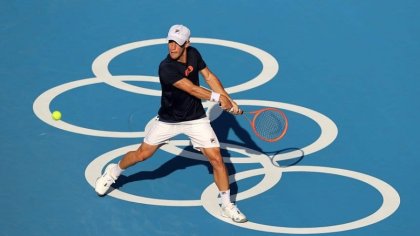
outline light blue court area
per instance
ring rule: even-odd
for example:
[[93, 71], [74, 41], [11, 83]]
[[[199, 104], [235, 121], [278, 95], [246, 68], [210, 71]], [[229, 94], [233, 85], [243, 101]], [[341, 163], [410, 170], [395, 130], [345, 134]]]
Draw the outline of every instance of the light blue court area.
[[[419, 1], [353, 0], [219, 1], [4, 1], [0, 9], [0, 125], [0, 177], [2, 184], [0, 195], [0, 235], [105, 235], [298, 235], [379, 236], [419, 235], [420, 187], [419, 168], [420, 72]], [[145, 128], [156, 114], [160, 103], [160, 88], [157, 75], [159, 62], [167, 55], [165, 36], [172, 24], [186, 24], [192, 31], [192, 45], [199, 49], [208, 66], [220, 79], [226, 89], [242, 108], [249, 111], [269, 106], [282, 109], [288, 118], [289, 126], [285, 137], [276, 143], [266, 143], [255, 136], [246, 119], [223, 112], [215, 103], [204, 102], [208, 115], [222, 145], [222, 153], [229, 169], [233, 198], [250, 221], [243, 224], [236, 224], [220, 216], [217, 195], [210, 164], [192, 148], [186, 137], [180, 136], [161, 148], [154, 157], [125, 171], [107, 197], [97, 197], [92, 186], [107, 164], [118, 161], [126, 152], [137, 148], [144, 136]], [[55, 121], [50, 117], [53, 110], [61, 110], [63, 120]]]

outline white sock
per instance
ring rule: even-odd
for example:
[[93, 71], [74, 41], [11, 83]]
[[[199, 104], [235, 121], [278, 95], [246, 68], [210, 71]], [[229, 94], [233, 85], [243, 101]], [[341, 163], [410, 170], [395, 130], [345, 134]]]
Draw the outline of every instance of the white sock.
[[121, 169], [119, 165], [119, 162], [111, 171], [113, 176], [117, 178], [119, 177], [124, 170], [125, 169]]
[[220, 191], [219, 193], [221, 198], [222, 206], [226, 206], [230, 204], [231, 203], [230, 196], [230, 189], [225, 191]]

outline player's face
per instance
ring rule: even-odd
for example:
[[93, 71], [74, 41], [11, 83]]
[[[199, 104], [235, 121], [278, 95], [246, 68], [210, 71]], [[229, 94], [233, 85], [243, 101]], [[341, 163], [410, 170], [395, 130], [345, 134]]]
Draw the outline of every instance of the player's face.
[[182, 46], [181, 46], [174, 41], [173, 42], [172, 40], [168, 42], [168, 49], [170, 57], [175, 60], [181, 60], [183, 56], [186, 49], [188, 43], [186, 43]]

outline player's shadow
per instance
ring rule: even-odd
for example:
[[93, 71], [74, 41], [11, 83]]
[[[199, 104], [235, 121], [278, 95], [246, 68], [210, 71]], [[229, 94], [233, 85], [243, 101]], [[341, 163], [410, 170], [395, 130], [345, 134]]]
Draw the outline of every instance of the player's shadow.
[[[257, 145], [252, 138], [251, 135], [250, 129], [246, 129], [241, 126], [237, 120], [236, 116], [226, 112], [223, 112], [217, 111], [221, 108], [214, 107], [209, 114], [211, 119], [213, 115], [218, 117], [212, 121], [212, 125], [214, 129], [217, 134], [219, 141], [224, 143], [229, 144], [246, 147], [247, 152], [251, 152], [250, 154], [263, 152], [262, 148]], [[240, 141], [229, 139], [229, 132], [231, 131], [237, 136]]]
[[[243, 128], [239, 124], [233, 115], [226, 112], [221, 112], [219, 108], [210, 110], [210, 119], [214, 121], [211, 123], [215, 131], [220, 142], [227, 145], [232, 144], [246, 147], [252, 150], [261, 151], [261, 150], [252, 139], [249, 133]], [[145, 180], [151, 180], [165, 177], [176, 171], [199, 165], [204, 165], [207, 169], [209, 174], [213, 174], [213, 170], [211, 164], [207, 161], [196, 160], [183, 157], [186, 156], [182, 151], [178, 156], [173, 157], [153, 171], [143, 171], [127, 176], [121, 175], [116, 182], [112, 186], [117, 189], [128, 183]], [[236, 201], [236, 195], [238, 192], [238, 186], [235, 179], [230, 179], [230, 189], [232, 197], [232, 201]], [[234, 165], [230, 162], [226, 162], [226, 166], [228, 170], [229, 175], [234, 176], [236, 172]], [[242, 142], [231, 140], [229, 140], [228, 135], [231, 129]], [[221, 153], [223, 157], [229, 159], [232, 155], [225, 148], [221, 148]], [[190, 146], [186, 146], [183, 151], [194, 152], [198, 152]]]
[[[210, 112], [210, 120], [212, 120], [212, 126], [216, 133], [220, 143], [222, 143], [228, 147], [231, 145], [246, 147], [247, 152], [252, 156], [253, 152], [255, 154], [265, 153], [271, 160], [274, 166], [286, 167], [294, 166], [303, 160], [304, 154], [302, 150], [298, 148], [287, 148], [271, 152], [264, 152], [253, 140], [251, 136], [252, 132], [251, 130], [243, 127], [239, 124], [235, 116], [226, 112], [222, 112], [219, 107], [214, 107]], [[211, 165], [208, 161], [191, 159], [184, 157], [189, 155], [185, 152], [198, 152], [191, 147], [193, 146], [186, 146], [180, 154], [171, 158], [156, 169], [151, 171], [141, 171], [128, 176], [122, 175], [119, 178], [112, 186], [117, 189], [128, 183], [145, 180], [151, 180], [166, 177], [179, 170], [186, 169], [190, 167], [201, 165], [206, 166], [208, 174], [213, 175], [213, 170]], [[238, 186], [235, 177], [236, 172], [235, 165], [228, 161], [226, 165], [229, 175], [232, 176], [230, 180], [230, 188], [232, 197], [232, 201], [236, 202], [236, 196], [238, 192]], [[225, 159], [229, 159], [233, 155], [225, 148], [221, 148], [221, 154]], [[237, 137], [235, 140], [229, 139], [229, 132], [232, 131]], [[291, 155], [295, 157], [288, 159], [287, 155]]]
[[[207, 169], [209, 174], [213, 175], [213, 169], [211, 165], [208, 161], [194, 160], [195, 159], [185, 158], [188, 154], [183, 155], [185, 151], [192, 152], [198, 152], [191, 147], [185, 147], [183, 151], [178, 155], [172, 158], [171, 158], [156, 169], [151, 171], [141, 171], [134, 174], [128, 176], [122, 175], [118, 178], [116, 182], [112, 186], [113, 188], [118, 189], [127, 184], [131, 182], [146, 180], [151, 180], [161, 178], [168, 176], [172, 173], [179, 170], [186, 169], [189, 167], [201, 165], [205, 166]], [[230, 188], [232, 195], [237, 193], [238, 191], [236, 182], [231, 182]], [[225, 163], [229, 173], [234, 175], [235, 171], [233, 164], [229, 163]], [[221, 150], [222, 156], [226, 157], [228, 154], [225, 150]], [[235, 201], [234, 195], [233, 197], [232, 201]], [[191, 177], [192, 179], [195, 177]]]

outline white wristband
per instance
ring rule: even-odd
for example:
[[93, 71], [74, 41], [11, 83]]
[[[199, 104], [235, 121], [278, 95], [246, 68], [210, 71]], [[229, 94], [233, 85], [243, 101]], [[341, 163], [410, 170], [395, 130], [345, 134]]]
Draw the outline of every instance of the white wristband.
[[220, 96], [220, 94], [215, 92], [212, 92], [211, 95], [210, 101], [213, 102], [219, 102]]

